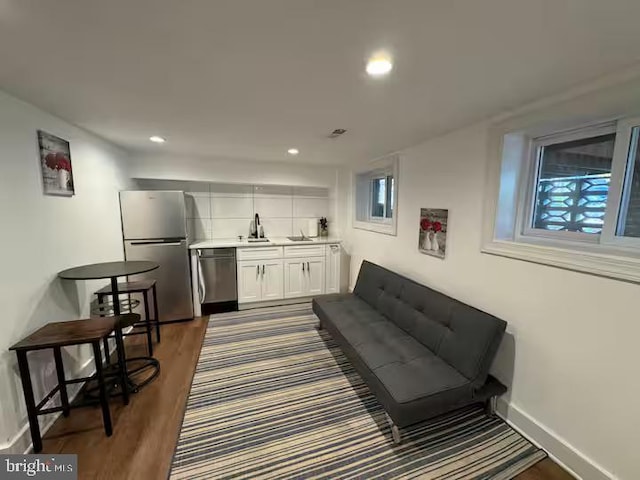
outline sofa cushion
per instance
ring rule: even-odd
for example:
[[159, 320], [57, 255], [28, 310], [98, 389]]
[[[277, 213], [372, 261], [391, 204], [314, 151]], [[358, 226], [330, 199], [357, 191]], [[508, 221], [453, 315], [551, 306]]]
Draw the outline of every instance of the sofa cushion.
[[401, 334], [374, 339], [370, 339], [366, 341], [354, 346], [355, 351], [359, 354], [365, 364], [372, 370], [390, 364], [407, 362], [430, 353], [426, 347], [407, 334], [403, 332]]
[[456, 403], [464, 399], [472, 398], [472, 387], [470, 381], [441, 359], [430, 352], [429, 353], [407, 361], [391, 363], [373, 369], [374, 373], [389, 392], [395, 401], [401, 404], [421, 400], [425, 402], [431, 397], [429, 401], [438, 403], [443, 401]]
[[484, 383], [506, 326], [505, 322], [499, 319], [372, 263], [363, 261], [353, 293], [366, 302], [372, 309], [421, 342], [435, 354], [471, 381], [473, 385], [479, 386]]

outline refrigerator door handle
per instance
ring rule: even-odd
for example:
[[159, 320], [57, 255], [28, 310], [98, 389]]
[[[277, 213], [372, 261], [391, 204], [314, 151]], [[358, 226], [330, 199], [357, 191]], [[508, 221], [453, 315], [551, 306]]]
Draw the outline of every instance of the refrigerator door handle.
[[202, 252], [198, 251], [198, 286], [199, 300], [202, 305], [204, 299], [204, 295], [206, 291], [206, 286], [204, 276], [202, 272], [202, 268], [201, 253]]

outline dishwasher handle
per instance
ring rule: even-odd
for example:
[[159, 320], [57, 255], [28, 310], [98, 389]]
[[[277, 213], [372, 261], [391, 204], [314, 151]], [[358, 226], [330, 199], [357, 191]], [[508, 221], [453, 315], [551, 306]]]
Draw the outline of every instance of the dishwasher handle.
[[199, 300], [201, 304], [203, 303], [206, 289], [206, 286], [204, 276], [202, 272], [203, 267], [202, 266], [202, 258], [201, 251], [198, 251], [198, 269], [197, 267], [198, 275], [198, 288]]

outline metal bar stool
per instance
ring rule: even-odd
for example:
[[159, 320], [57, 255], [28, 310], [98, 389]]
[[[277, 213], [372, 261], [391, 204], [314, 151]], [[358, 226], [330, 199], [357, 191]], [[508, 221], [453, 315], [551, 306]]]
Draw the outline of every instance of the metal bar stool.
[[[132, 312], [140, 305], [140, 300], [130, 298], [119, 301], [119, 311], [123, 314], [128, 314], [135, 315], [137, 320], [133, 323], [130, 322], [121, 328], [121, 332], [122, 337], [133, 335], [147, 334], [147, 349], [150, 356], [153, 356], [153, 351], [150, 322], [144, 322], [140, 321], [141, 315]], [[90, 311], [92, 315], [102, 317], [115, 316], [115, 309], [111, 300], [104, 303], [100, 303], [96, 300], [91, 302]], [[103, 338], [103, 343], [106, 359], [106, 363], [110, 365], [110, 354], [109, 339], [115, 337], [113, 335]], [[124, 333], [122, 329], [130, 326], [135, 328], [140, 327], [144, 327], [146, 331], [131, 331]]]
[[[143, 280], [139, 281], [118, 283], [117, 290], [119, 294], [130, 294], [141, 293], [143, 296], [145, 321], [134, 325], [134, 329], [141, 327], [145, 328], [146, 332], [135, 331], [124, 334], [124, 336], [134, 335], [147, 334], [147, 343], [149, 356], [153, 356], [153, 344], [151, 334], [152, 324], [155, 323], [156, 331], [156, 337], [158, 344], [160, 341], [160, 329], [155, 280]], [[115, 313], [111, 302], [104, 302], [104, 296], [109, 297], [113, 296], [113, 291], [111, 285], [108, 285], [95, 292], [98, 304], [92, 308], [92, 313], [102, 316], [111, 315]], [[121, 301], [120, 304], [121, 311], [125, 311], [132, 312], [140, 304], [139, 300], [129, 298]], [[151, 316], [149, 308], [149, 294], [150, 290], [152, 294], [153, 306], [153, 319]], [[105, 349], [108, 349], [108, 340], [105, 340]]]
[[[42, 442], [38, 419], [38, 416], [61, 411], [65, 417], [69, 415], [71, 409], [95, 405], [95, 400], [91, 402], [69, 402], [67, 385], [95, 380], [97, 383], [98, 397], [102, 410], [104, 428], [107, 436], [112, 435], [112, 424], [107, 395], [106, 375], [103, 370], [100, 348], [100, 341], [115, 330], [120, 317], [107, 317], [99, 319], [90, 319], [51, 323], [47, 324], [11, 347], [17, 354], [19, 367], [33, 444], [33, 449], [36, 454], [42, 450]], [[58, 382], [57, 386], [52, 390], [37, 404], [34, 395], [27, 353], [32, 350], [53, 349]], [[93, 349], [96, 371], [96, 376], [68, 380], [65, 376], [61, 347], [91, 343]], [[112, 375], [117, 376], [119, 382], [126, 383], [124, 364], [120, 364]], [[45, 408], [45, 406], [58, 393], [60, 397], [61, 406]], [[123, 398], [125, 404], [129, 402], [126, 394]]]
[[[140, 323], [141, 315], [134, 313], [123, 313], [118, 316], [106, 316], [102, 318], [116, 318], [115, 331], [118, 359], [117, 365], [112, 365], [108, 364], [105, 371], [105, 377], [115, 379], [110, 382], [108, 395], [113, 396], [123, 395], [126, 404], [128, 403], [129, 393], [136, 393], [141, 388], [149, 383], [158, 376], [160, 368], [158, 360], [152, 357], [139, 356], [135, 357], [127, 356], [123, 340], [124, 333], [122, 332], [127, 328]], [[97, 390], [97, 385], [89, 384], [85, 389], [85, 395], [90, 398], [95, 397]], [[134, 377], [138, 374], [145, 371], [151, 372], [141, 379]], [[121, 372], [119, 371], [124, 370], [124, 377], [116, 376], [116, 372]], [[124, 365], [124, 369], [119, 366]]]

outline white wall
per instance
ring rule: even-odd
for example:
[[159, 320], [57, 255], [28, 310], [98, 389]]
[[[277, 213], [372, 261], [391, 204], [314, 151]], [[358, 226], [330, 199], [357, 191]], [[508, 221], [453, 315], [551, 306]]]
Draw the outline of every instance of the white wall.
[[[80, 264], [123, 259], [117, 190], [128, 187], [127, 178], [122, 167], [124, 152], [89, 134], [0, 91], [0, 213], [2, 233], [0, 240], [0, 263], [2, 270], [0, 301], [2, 308], [0, 344], [0, 451], [22, 453], [30, 440], [26, 426], [26, 412], [14, 353], [6, 350], [14, 343], [46, 323], [87, 317], [88, 302], [97, 283], [85, 284], [58, 280], [58, 271]], [[42, 192], [37, 136], [36, 129], [41, 129], [70, 141], [76, 195], [70, 198], [45, 196]], [[32, 356], [31, 369], [37, 395], [56, 384], [52, 356], [47, 350]], [[69, 376], [74, 375], [82, 368], [92, 370], [91, 357], [87, 348], [66, 348], [63, 356]], [[41, 425], [47, 422], [41, 416]]]
[[[509, 417], [583, 478], [605, 478], [607, 470], [619, 478], [630, 480], [640, 478], [637, 449], [640, 444], [640, 413], [636, 407], [640, 393], [638, 340], [640, 336], [640, 318], [637, 311], [640, 286], [632, 284], [480, 253], [485, 171], [487, 160], [489, 123], [481, 123], [432, 140], [401, 152], [398, 209], [398, 235], [394, 237], [346, 227], [346, 245], [352, 256], [352, 285], [355, 281], [362, 258], [373, 261], [508, 321], [508, 331], [493, 369], [494, 373], [510, 387], [506, 399], [510, 404]], [[449, 209], [447, 252], [445, 261], [418, 253], [419, 212], [421, 207]], [[350, 191], [350, 181], [342, 180], [340, 186]]]

